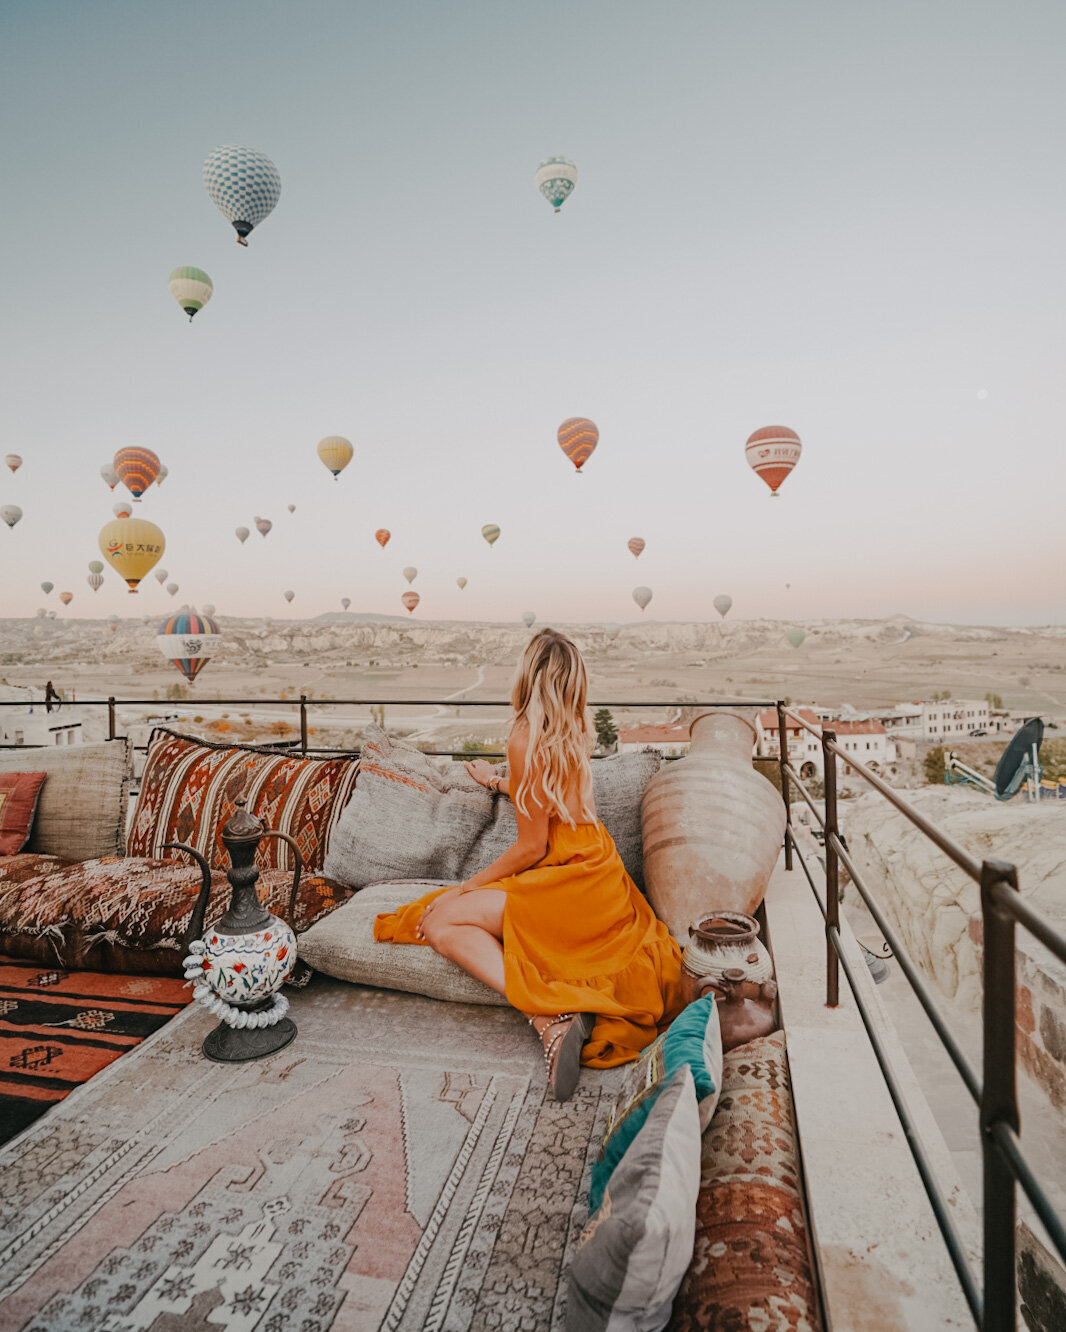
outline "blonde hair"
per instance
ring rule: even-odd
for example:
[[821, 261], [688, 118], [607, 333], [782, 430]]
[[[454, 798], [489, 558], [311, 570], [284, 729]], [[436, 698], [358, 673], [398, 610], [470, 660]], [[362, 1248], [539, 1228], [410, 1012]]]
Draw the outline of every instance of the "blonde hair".
[[543, 629], [530, 639], [517, 670], [511, 698], [515, 713], [514, 726], [524, 723], [529, 731], [523, 776], [515, 795], [515, 805], [528, 817], [530, 799], [572, 827], [577, 826], [565, 803], [566, 792], [576, 772], [582, 812], [590, 820], [595, 817], [592, 808], [592, 777], [589, 753], [592, 747], [592, 734], [587, 715], [587, 672], [577, 647], [567, 637], [551, 629]]

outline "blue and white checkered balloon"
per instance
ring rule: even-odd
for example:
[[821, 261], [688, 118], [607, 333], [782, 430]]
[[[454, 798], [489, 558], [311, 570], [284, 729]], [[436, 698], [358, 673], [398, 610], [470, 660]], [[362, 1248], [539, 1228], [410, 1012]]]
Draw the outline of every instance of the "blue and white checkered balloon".
[[280, 197], [281, 189], [280, 176], [274, 164], [265, 154], [243, 145], [224, 145], [213, 151], [205, 161], [203, 169], [204, 184], [211, 199], [237, 231], [239, 244], [247, 244], [247, 235], [272, 212]]

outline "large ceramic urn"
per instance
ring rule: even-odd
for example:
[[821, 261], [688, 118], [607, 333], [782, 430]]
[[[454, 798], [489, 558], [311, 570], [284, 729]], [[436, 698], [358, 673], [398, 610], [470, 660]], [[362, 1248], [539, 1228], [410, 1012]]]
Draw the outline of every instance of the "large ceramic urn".
[[696, 714], [691, 723], [691, 747], [687, 758], [666, 765], [646, 787], [642, 803], [644, 874], [648, 899], [677, 939], [687, 942], [689, 926], [716, 911], [729, 910], [752, 914], [761, 903], [782, 842], [785, 822], [784, 803], [774, 786], [751, 766], [756, 727], [744, 711], [716, 709]]

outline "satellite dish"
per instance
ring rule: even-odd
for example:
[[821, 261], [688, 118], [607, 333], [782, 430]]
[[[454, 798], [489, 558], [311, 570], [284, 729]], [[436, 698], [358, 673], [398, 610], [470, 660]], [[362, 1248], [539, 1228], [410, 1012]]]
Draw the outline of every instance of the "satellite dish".
[[1039, 766], [1037, 756], [1042, 740], [1044, 727], [1041, 718], [1035, 717], [1027, 720], [1011, 739], [997, 765], [993, 778], [996, 798], [1000, 800], [1010, 799], [1019, 791], [1024, 781], [1029, 778], [1031, 788], [1039, 780]]

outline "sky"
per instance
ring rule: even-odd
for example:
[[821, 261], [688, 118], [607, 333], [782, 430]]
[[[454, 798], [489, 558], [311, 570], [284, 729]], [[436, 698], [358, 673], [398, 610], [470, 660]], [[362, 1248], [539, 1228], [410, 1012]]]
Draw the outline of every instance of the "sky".
[[[733, 616], [792, 620], [900, 614], [961, 623], [1062, 624], [1066, 615], [1061, 426], [1066, 178], [1062, 163], [1066, 10], [1060, 3], [846, 0], [678, 0], [655, 6], [628, 0], [157, 3], [5, 0], [0, 5], [0, 231], [6, 263], [0, 325], [0, 450], [24, 456], [17, 475], [0, 468], [0, 502], [24, 509], [19, 526], [0, 530], [0, 616], [29, 615], [71, 589], [70, 616], [168, 613], [187, 602], [235, 615], [310, 616], [341, 609], [402, 614], [403, 566], [415, 565], [420, 619], [623, 621], [640, 618], [631, 589], [653, 589], [647, 619], [709, 619], [715, 594], [733, 595]], [[173, 599], [149, 576], [135, 600], [112, 569], [96, 595], [84, 581], [114, 499], [98, 472], [121, 446], [151, 447], [170, 470], [137, 508], [165, 531]], [[282, 175], [281, 202], [243, 250], [202, 187], [202, 160], [223, 143], [246, 143], [270, 155]], [[804, 454], [776, 500], [744, 461], [747, 435], [770, 423], [797, 430]], [[559, 153], [578, 163], [578, 187], [557, 216], [534, 188], [537, 163]], [[172, 267], [206, 268], [215, 296], [190, 326], [166, 288]], [[579, 477], [555, 443], [558, 423], [578, 414], [598, 423], [600, 445]], [[355, 458], [336, 483], [315, 456], [319, 438], [350, 438]], [[274, 521], [269, 537], [233, 535], [258, 514]], [[503, 529], [492, 550], [479, 535], [486, 522]], [[638, 561], [625, 548], [632, 535], [648, 543]]]

